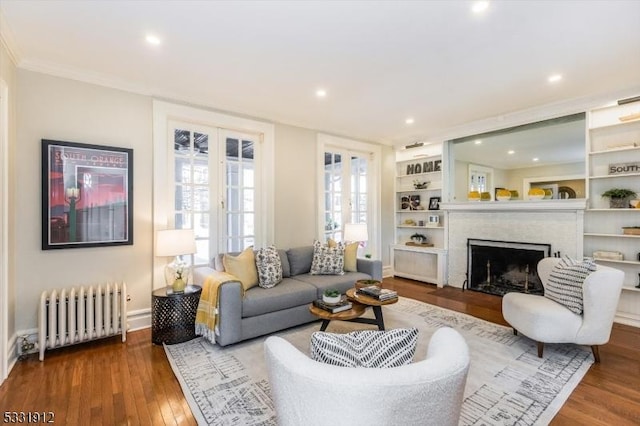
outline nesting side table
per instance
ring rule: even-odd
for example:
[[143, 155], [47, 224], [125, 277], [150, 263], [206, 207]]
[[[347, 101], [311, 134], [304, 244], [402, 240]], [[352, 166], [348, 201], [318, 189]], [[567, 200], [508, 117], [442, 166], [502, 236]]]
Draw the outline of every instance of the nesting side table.
[[152, 294], [152, 342], [155, 344], [172, 344], [184, 342], [192, 339], [196, 337], [195, 330], [195, 320], [200, 297], [202, 290], [201, 286], [188, 285], [183, 293], [173, 293], [171, 287], [166, 287], [155, 290]]

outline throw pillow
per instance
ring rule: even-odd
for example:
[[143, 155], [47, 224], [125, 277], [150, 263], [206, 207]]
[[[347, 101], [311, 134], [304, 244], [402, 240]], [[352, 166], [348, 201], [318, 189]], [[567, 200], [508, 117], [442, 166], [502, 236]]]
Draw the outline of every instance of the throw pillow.
[[258, 285], [258, 276], [253, 248], [252, 245], [236, 256], [228, 254], [223, 255], [223, 264], [226, 272], [237, 277], [242, 284], [243, 289], [247, 290], [252, 287]]
[[288, 260], [290, 267], [290, 275], [292, 276], [309, 273], [311, 266], [313, 258], [314, 251], [313, 246], [305, 246], [303, 247], [291, 248], [286, 252]]
[[311, 339], [311, 358], [317, 361], [333, 365], [349, 367], [388, 368], [411, 364], [416, 348], [418, 333], [417, 327], [409, 329], [395, 329], [386, 331], [366, 330], [357, 331], [344, 334], [337, 334], [322, 332], [313, 332]]
[[258, 285], [263, 288], [272, 288], [283, 280], [283, 270], [280, 256], [275, 246], [267, 246], [269, 247], [259, 249], [255, 252], [256, 266], [259, 280]]
[[[344, 271], [349, 272], [358, 272], [357, 265], [357, 252], [359, 245], [358, 241], [354, 243], [345, 244], [344, 265]], [[328, 239], [328, 247], [337, 247], [337, 242], [332, 239]]]
[[593, 260], [587, 259], [580, 261], [564, 256], [554, 267], [551, 272], [544, 292], [544, 296], [554, 301], [563, 305], [576, 314], [582, 314], [583, 308], [583, 282], [589, 274], [595, 271], [597, 267]]
[[337, 246], [332, 248], [316, 240], [313, 246], [313, 257], [310, 274], [315, 275], [340, 275], [344, 274], [344, 243], [340, 242], [335, 245]]

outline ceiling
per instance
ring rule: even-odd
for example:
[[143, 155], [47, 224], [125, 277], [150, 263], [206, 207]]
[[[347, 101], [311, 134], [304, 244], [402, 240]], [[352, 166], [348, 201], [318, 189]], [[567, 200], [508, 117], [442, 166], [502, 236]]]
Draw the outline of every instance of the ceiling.
[[[0, 32], [21, 68], [38, 71], [254, 117], [380, 143], [400, 145], [435, 137], [464, 124], [563, 101], [614, 93], [640, 93], [640, 1], [492, 1], [484, 14], [474, 14], [469, 1], [66, 1], [1, 0], [0, 5]], [[156, 47], [144, 40], [150, 32], [162, 40]], [[563, 74], [563, 80], [551, 85], [546, 78], [553, 73]], [[322, 100], [314, 94], [319, 87], [328, 91]], [[414, 124], [405, 124], [407, 117], [414, 117]]]

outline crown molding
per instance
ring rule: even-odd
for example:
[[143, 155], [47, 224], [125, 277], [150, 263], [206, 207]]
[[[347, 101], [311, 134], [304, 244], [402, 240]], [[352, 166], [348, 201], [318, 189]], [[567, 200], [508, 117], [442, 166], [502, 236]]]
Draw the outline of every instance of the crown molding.
[[13, 63], [17, 67], [19, 64], [21, 59], [21, 55], [18, 47], [12, 32], [1, 10], [0, 11], [0, 44], [4, 47], [7, 52], [9, 57]]

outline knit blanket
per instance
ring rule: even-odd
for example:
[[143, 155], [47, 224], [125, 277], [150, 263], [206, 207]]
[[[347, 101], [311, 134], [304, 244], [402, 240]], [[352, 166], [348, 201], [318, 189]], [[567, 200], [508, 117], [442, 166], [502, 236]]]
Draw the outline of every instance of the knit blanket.
[[196, 315], [195, 328], [196, 334], [202, 336], [211, 343], [215, 343], [215, 330], [218, 320], [218, 312], [219, 294], [222, 284], [232, 281], [237, 281], [238, 278], [225, 272], [217, 272], [208, 276], [204, 282]]

